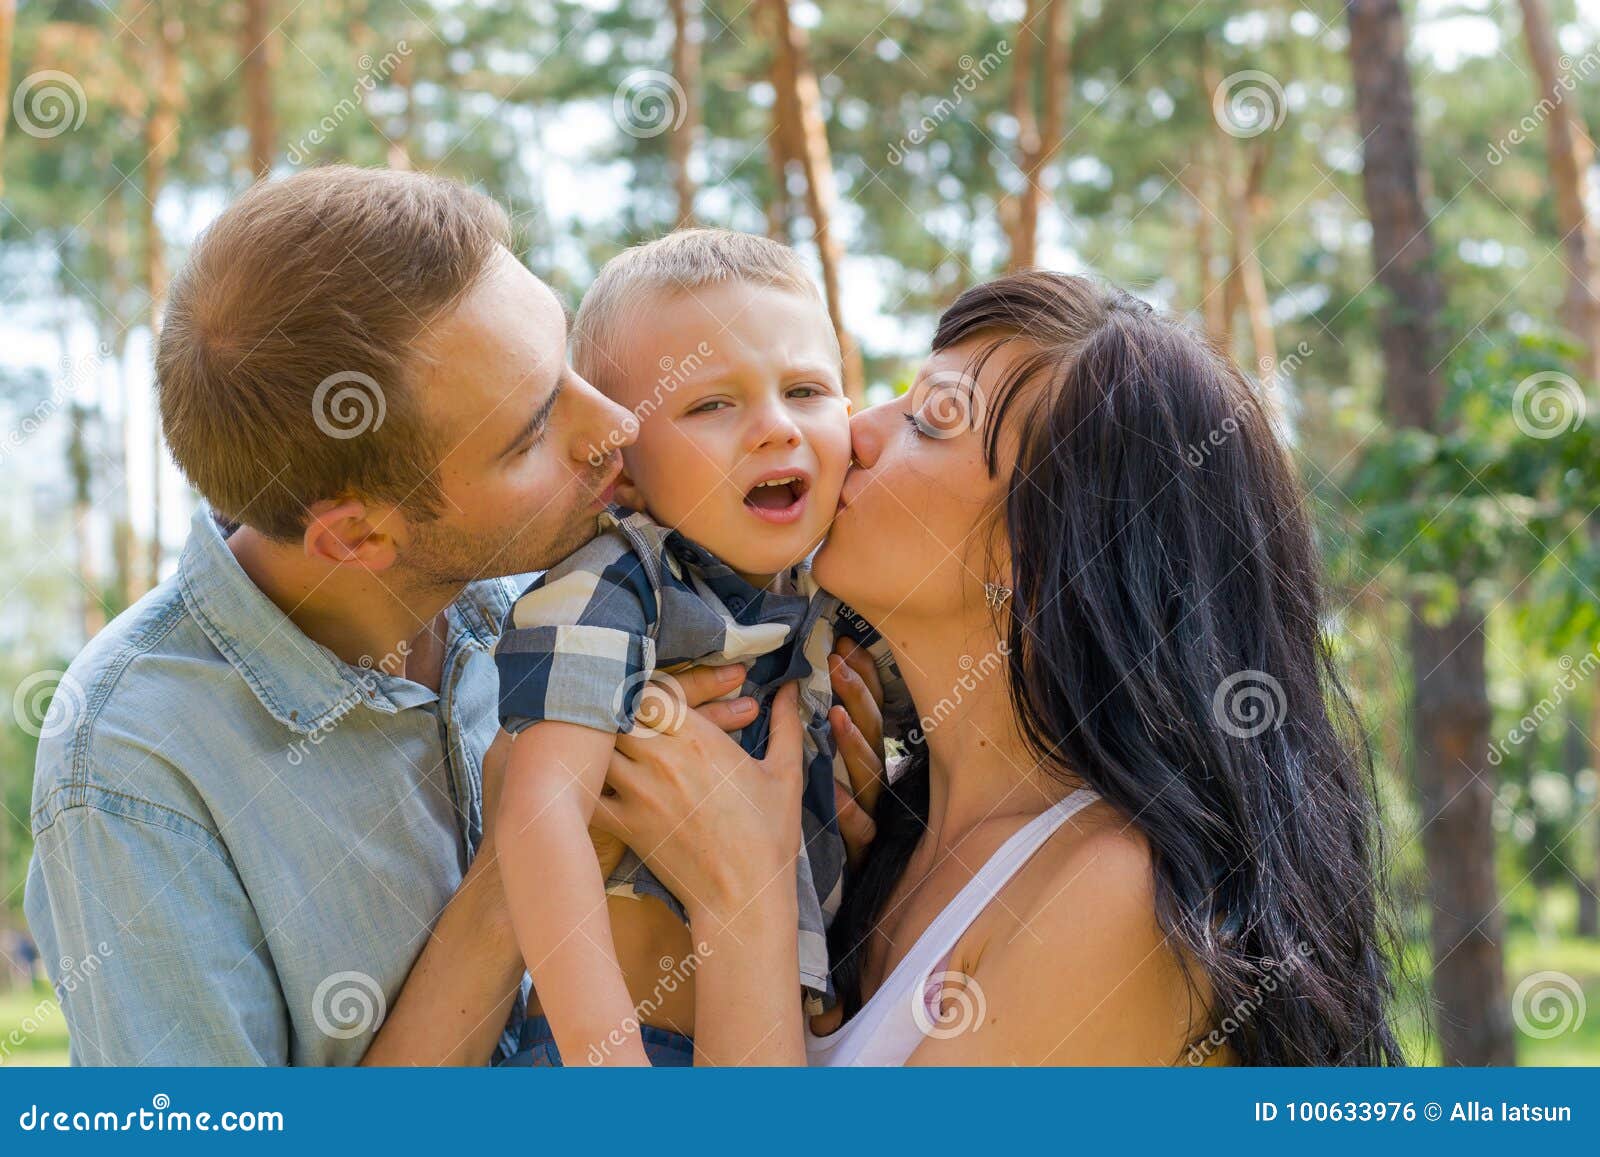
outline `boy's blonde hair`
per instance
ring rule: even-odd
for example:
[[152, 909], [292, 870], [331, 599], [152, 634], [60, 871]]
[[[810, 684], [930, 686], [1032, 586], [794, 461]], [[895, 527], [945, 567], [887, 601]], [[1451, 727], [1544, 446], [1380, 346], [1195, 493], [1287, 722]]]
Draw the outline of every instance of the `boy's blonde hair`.
[[728, 281], [791, 290], [822, 303], [821, 294], [796, 250], [760, 235], [715, 228], [692, 228], [674, 231], [658, 239], [625, 250], [604, 265], [582, 301], [572, 327], [572, 364], [579, 374], [603, 391], [615, 373], [614, 339], [631, 314], [651, 296], [691, 292]]

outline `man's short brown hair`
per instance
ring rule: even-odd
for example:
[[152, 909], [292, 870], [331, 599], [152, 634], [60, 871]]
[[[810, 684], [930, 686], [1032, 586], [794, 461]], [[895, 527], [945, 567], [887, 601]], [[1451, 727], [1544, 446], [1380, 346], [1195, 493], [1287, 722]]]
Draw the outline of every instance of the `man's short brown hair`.
[[157, 391], [166, 437], [176, 463], [217, 512], [274, 538], [292, 540], [302, 535], [311, 503], [353, 494], [428, 516], [438, 511], [437, 453], [413, 387], [417, 338], [478, 280], [498, 247], [509, 243], [508, 218], [494, 202], [457, 182], [415, 173], [333, 166], [257, 184], [210, 225], [172, 285], [156, 359]]

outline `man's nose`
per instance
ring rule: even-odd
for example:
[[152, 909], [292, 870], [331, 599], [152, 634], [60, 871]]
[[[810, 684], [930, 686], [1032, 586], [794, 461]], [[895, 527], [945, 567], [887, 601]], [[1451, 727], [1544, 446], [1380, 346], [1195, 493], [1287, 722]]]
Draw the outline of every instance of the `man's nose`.
[[562, 399], [572, 411], [570, 452], [574, 458], [594, 466], [600, 465], [617, 450], [633, 443], [637, 435], [638, 422], [630, 411], [609, 399], [575, 372], [570, 374], [567, 390], [571, 398]]

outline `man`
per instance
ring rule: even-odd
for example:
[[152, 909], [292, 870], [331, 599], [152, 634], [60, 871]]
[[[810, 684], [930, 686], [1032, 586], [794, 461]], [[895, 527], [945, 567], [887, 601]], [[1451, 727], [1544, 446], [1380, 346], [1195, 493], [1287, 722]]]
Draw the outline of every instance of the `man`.
[[175, 574], [95, 638], [67, 672], [79, 711], [39, 747], [26, 913], [46, 959], [60, 975], [93, 956], [61, 992], [75, 1062], [92, 1064], [483, 1063], [501, 1040], [523, 973], [485, 833], [481, 762], [496, 729], [496, 679], [490, 651], [519, 582], [503, 578], [549, 566], [591, 536], [631, 422], [565, 365], [566, 318], [554, 295], [511, 256], [505, 214], [465, 186], [418, 174], [327, 168], [256, 186], [215, 221], [172, 287], [156, 365], [161, 413], [172, 455], [204, 499]]

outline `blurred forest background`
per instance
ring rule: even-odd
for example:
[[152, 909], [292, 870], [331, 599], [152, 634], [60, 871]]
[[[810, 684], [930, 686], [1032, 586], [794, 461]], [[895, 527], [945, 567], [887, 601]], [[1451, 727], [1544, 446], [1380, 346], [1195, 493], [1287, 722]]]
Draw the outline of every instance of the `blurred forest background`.
[[206, 221], [254, 179], [333, 160], [441, 171], [475, 183], [511, 208], [524, 260], [574, 305], [598, 265], [620, 247], [695, 220], [789, 239], [813, 260], [847, 351], [851, 387], [871, 401], [906, 387], [938, 313], [961, 289], [1009, 268], [1040, 265], [1112, 278], [1225, 342], [1276, 403], [1315, 499], [1337, 610], [1326, 625], [1349, 668], [1377, 757], [1388, 834], [1384, 856], [1406, 941], [1401, 1019], [1416, 1063], [1600, 1064], [1600, 528], [1600, 184], [1592, 141], [1600, 113], [1600, 0], [1203, 0], [972, 0], [318, 0], [0, 0], [0, 691], [0, 910], [0, 1064], [63, 1061], [66, 1032], [21, 921], [33, 750], [77, 690], [61, 673], [85, 640], [173, 568], [194, 499], [161, 452], [150, 400], [150, 352], [168, 276]]

